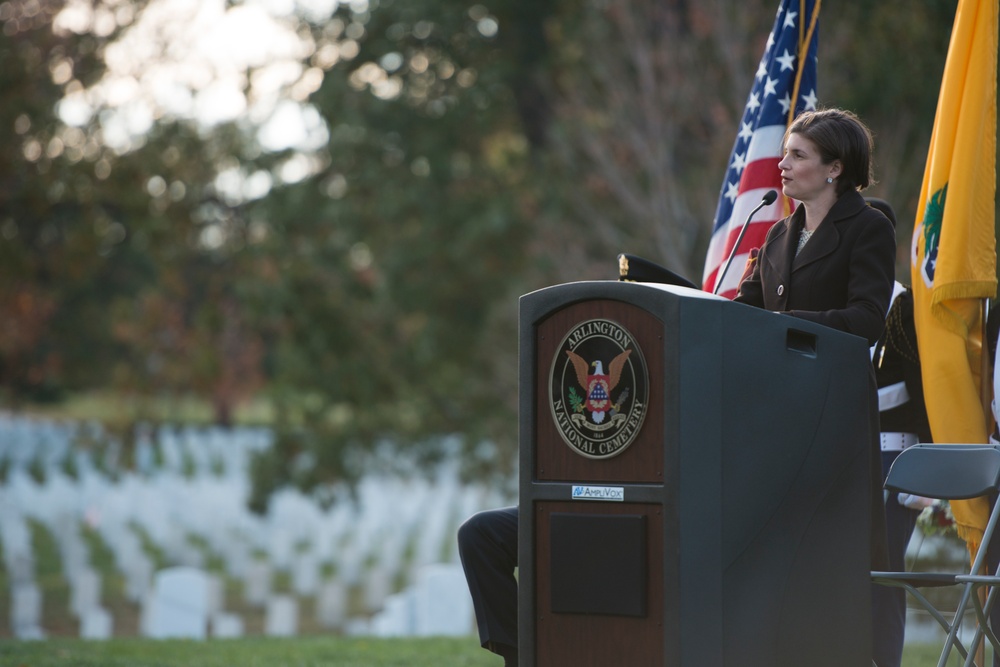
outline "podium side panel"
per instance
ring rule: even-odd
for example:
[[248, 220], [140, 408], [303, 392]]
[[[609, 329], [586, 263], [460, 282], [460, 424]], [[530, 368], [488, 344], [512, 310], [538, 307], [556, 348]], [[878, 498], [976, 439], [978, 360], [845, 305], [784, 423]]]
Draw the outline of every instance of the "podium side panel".
[[834, 667], [870, 664], [869, 502], [868, 349], [860, 339], [786, 316], [731, 311], [748, 325], [739, 340], [725, 346], [724, 402], [728, 412], [722, 440], [724, 610], [725, 664], [744, 667], [784, 664], [808, 654], [810, 664]]
[[672, 533], [667, 546], [676, 553], [673, 559], [665, 560], [664, 567], [674, 574], [667, 581], [675, 587], [668, 596], [668, 619], [675, 618], [677, 636], [667, 641], [668, 648], [675, 647], [680, 665], [722, 665], [725, 640], [721, 620], [724, 613], [722, 542], [723, 491], [722, 472], [722, 434], [727, 417], [722, 387], [725, 371], [723, 352], [727, 338], [744, 335], [741, 330], [724, 328], [724, 313], [733, 305], [701, 301], [682, 303], [673, 343], [676, 367], [669, 385], [668, 405], [672, 414], [669, 423], [678, 425], [676, 440], [668, 436], [667, 447], [678, 463], [669, 463], [666, 490], [675, 500], [668, 503], [668, 510], [676, 515], [668, 524], [668, 533]]

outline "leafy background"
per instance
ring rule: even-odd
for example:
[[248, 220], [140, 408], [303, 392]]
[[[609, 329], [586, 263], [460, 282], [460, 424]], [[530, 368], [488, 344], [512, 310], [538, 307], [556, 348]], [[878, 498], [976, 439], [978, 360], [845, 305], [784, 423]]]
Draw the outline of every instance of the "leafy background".
[[[135, 424], [175, 417], [186, 400], [208, 407], [201, 418], [216, 422], [264, 421], [279, 431], [278, 445], [256, 468], [255, 506], [263, 509], [272, 490], [291, 483], [308, 490], [358, 478], [357, 454], [389, 439], [434, 460], [441, 436], [462, 435], [468, 475], [509, 477], [516, 460], [517, 306], [519, 295], [559, 282], [616, 278], [616, 253], [638, 253], [698, 281], [727, 156], [776, 7], [774, 0], [688, 2], [684, 0], [519, 0], [515, 1], [375, 0], [332, 3], [326, 12], [291, 2], [277, 20], [300, 41], [278, 100], [307, 107], [320, 140], [279, 150], [261, 139], [265, 118], [251, 112], [211, 125], [161, 107], [125, 141], [111, 131], [117, 108], [113, 96], [90, 95], [92, 114], [70, 125], [59, 114], [66, 98], [100, 90], [109, 73], [108, 61], [155, 2], [8, 0], [0, 4], [0, 342], [0, 406], [14, 410], [63, 409], [89, 397], [129, 445]], [[868, 192], [893, 202], [898, 213], [899, 273], [906, 279], [909, 242], [955, 0], [887, 0], [877, 3], [826, 3], [820, 24], [819, 105], [851, 108], [875, 131], [877, 184]], [[241, 71], [245, 100], [261, 98], [262, 64]], [[90, 8], [72, 30], [59, 26], [60, 13], [70, 6]], [[167, 37], [152, 57], [170, 59]]]

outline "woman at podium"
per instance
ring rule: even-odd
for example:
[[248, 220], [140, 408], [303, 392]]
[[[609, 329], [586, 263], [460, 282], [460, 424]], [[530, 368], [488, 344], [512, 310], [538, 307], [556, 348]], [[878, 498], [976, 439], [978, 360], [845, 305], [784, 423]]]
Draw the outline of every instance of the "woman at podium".
[[[874, 145], [870, 131], [854, 114], [844, 110], [832, 109], [802, 113], [785, 133], [783, 158], [779, 161], [784, 195], [799, 202], [794, 212], [771, 227], [748, 276], [741, 284], [735, 301], [819, 323], [866, 339], [873, 346], [882, 334], [893, 291], [896, 244], [893, 223], [878, 209], [868, 205], [860, 193], [873, 181], [871, 158]], [[882, 463], [877, 388], [874, 368], [870, 366], [869, 376], [871, 453], [871, 545], [873, 570], [888, 566], [885, 512], [882, 490]]]
[[802, 113], [789, 127], [784, 138], [784, 155], [780, 162], [783, 195], [798, 202], [794, 213], [772, 225], [748, 278], [741, 283], [735, 301], [787, 314], [866, 338], [873, 346], [881, 334], [893, 288], [896, 244], [893, 226], [883, 213], [867, 205], [860, 192], [872, 182], [871, 154], [874, 146], [869, 129], [851, 112], [835, 109]]

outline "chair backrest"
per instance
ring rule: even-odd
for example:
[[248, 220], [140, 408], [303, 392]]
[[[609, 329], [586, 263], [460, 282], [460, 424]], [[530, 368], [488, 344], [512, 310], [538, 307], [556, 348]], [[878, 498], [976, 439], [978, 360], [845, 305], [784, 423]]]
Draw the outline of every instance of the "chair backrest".
[[933, 498], [946, 499], [966, 499], [995, 493], [1000, 486], [1000, 447], [992, 445], [948, 444], [919, 444], [908, 448], [899, 454], [891, 467], [884, 485], [886, 489]]

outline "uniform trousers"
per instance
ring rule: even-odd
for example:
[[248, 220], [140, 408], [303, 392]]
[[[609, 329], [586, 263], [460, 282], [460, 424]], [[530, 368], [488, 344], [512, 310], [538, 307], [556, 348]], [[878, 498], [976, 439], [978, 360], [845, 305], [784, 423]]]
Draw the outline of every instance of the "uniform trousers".
[[[906, 615], [906, 591], [900, 588], [878, 585], [872, 586], [873, 658], [878, 667], [900, 667], [904, 638]], [[905, 571], [905, 552], [920, 512], [906, 507], [898, 503], [897, 494], [890, 493], [885, 506], [889, 571]], [[898, 451], [882, 451], [883, 478], [898, 455]]]
[[514, 575], [518, 560], [518, 507], [506, 507], [479, 512], [464, 522], [458, 532], [459, 551], [473, 603], [481, 645], [499, 644], [516, 648], [518, 641], [518, 623], [517, 582]]

